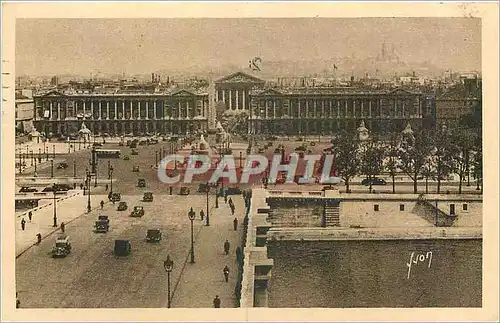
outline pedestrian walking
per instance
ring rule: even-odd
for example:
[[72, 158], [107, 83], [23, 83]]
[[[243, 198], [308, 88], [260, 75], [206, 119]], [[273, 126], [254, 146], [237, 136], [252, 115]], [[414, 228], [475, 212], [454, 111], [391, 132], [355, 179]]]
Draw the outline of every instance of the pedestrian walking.
[[230, 271], [228, 266], [226, 265], [223, 270], [224, 278], [225, 278], [225, 282], [228, 282], [229, 273]]
[[224, 244], [224, 251], [226, 255], [228, 255], [230, 247], [230, 244], [228, 240], [226, 239], [225, 243]]
[[108, 191], [109, 187], [109, 186], [107, 183], [105, 186], [105, 190]]
[[235, 212], [235, 208], [234, 204], [230, 204], [231, 213], [233, 216]]
[[37, 239], [37, 244], [40, 244], [42, 240], [42, 237], [40, 233], [39, 233], [36, 235]]
[[229, 198], [228, 202], [230, 206], [233, 205], [234, 205], [232, 198]]
[[213, 300], [214, 309], [215, 308], [220, 308], [221, 304], [221, 301], [218, 295], [217, 294]]
[[29, 222], [33, 221], [32, 220], [32, 212], [31, 210], [28, 214]]
[[104, 201], [102, 199], [100, 202], [101, 210], [102, 210], [104, 205]]
[[66, 232], [65, 231], [65, 223], [63, 222], [62, 221], [60, 225], [62, 233]]
[[25, 230], [25, 226], [26, 222], [24, 218], [22, 218], [21, 223], [21, 227], [23, 231]]
[[224, 201], [227, 205], [228, 202], [227, 193], [225, 192], [223, 192], [224, 197]]
[[83, 190], [83, 183], [80, 183], [80, 189]]
[[205, 215], [203, 210], [200, 211], [200, 216], [202, 222], [204, 219], [204, 217]]
[[236, 231], [238, 226], [238, 219], [235, 217], [233, 221], [233, 225], [234, 231]]

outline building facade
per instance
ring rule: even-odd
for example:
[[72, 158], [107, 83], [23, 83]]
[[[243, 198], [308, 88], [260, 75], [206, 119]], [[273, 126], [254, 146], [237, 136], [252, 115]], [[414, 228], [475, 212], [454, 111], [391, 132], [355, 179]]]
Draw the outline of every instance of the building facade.
[[89, 93], [67, 94], [56, 91], [52, 91], [43, 95], [34, 97], [35, 107], [34, 123], [37, 130], [46, 134], [61, 134], [66, 136], [77, 133], [83, 120], [93, 134], [128, 135], [143, 135], [157, 133], [182, 134], [199, 130], [203, 131], [207, 129], [208, 94], [203, 92], [197, 93], [186, 90], [178, 90], [170, 93]]

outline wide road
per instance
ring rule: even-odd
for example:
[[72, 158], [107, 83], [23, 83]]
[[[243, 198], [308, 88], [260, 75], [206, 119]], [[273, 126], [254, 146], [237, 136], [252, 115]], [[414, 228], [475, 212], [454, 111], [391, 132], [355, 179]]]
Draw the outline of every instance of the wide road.
[[[227, 206], [223, 206], [212, 214], [211, 227], [203, 226], [198, 211], [206, 209], [206, 199], [201, 196], [173, 196], [156, 194], [153, 202], [140, 202], [142, 196], [123, 196], [122, 200], [128, 202], [129, 210], [122, 212], [116, 211], [116, 205], [109, 203], [103, 209], [81, 217], [66, 226], [66, 232], [70, 237], [72, 244], [72, 251], [66, 258], [52, 259], [50, 253], [55, 237], [44, 240], [41, 245], [32, 248], [16, 260], [16, 277], [17, 289], [24, 308], [78, 308], [165, 307], [167, 303], [167, 277], [163, 264], [168, 254], [174, 262], [174, 269], [172, 273], [172, 292], [175, 293], [175, 287], [182, 289], [185, 282], [177, 285], [183, 265], [187, 258], [190, 247], [190, 222], [187, 215], [189, 208], [193, 207], [197, 214], [194, 224], [195, 240], [195, 248], [206, 257], [218, 256], [225, 238], [229, 237], [234, 247], [238, 242], [239, 233], [232, 229], [232, 219], [230, 215], [224, 216], [225, 224], [220, 221], [221, 214], [227, 211]], [[118, 257], [113, 255], [114, 239], [129, 239], [133, 252], [127, 257]], [[102, 213], [110, 217], [110, 231], [106, 233], [93, 233], [93, 226], [97, 215]], [[151, 228], [162, 229], [163, 239], [159, 244], [145, 243], [146, 231]], [[222, 268], [202, 268], [195, 274], [201, 277], [210, 277], [207, 273], [214, 272], [218, 278], [216, 282], [205, 281], [205, 285], [220, 284]], [[224, 234], [215, 242], [204, 244], [203, 234], [199, 234], [205, 227]], [[227, 294], [225, 307], [230, 307], [227, 300], [234, 290], [234, 280], [231, 284], [223, 284], [217, 292], [221, 295]], [[129, 217], [131, 209], [135, 204], [144, 206], [145, 214], [142, 218]], [[207, 299], [201, 306], [211, 307], [211, 296], [200, 295]], [[242, 197], [232, 197], [241, 212]], [[179, 306], [191, 303], [188, 298], [178, 300]], [[190, 306], [200, 306], [199, 300], [194, 299]], [[230, 263], [234, 277], [236, 267]], [[173, 296], [173, 303], [175, 306], [177, 296]], [[215, 201], [211, 198], [210, 202], [211, 208]], [[184, 293], [177, 290], [179, 297]]]

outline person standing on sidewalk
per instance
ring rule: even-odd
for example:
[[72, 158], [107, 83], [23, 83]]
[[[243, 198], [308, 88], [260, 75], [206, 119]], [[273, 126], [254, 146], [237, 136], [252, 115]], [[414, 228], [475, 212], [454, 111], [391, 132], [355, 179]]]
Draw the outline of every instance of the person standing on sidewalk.
[[102, 210], [104, 205], [104, 201], [102, 199], [100, 203], [101, 209]]
[[28, 214], [29, 222], [33, 221], [32, 220], [32, 212], [31, 210]]
[[213, 301], [214, 308], [220, 308], [221, 304], [221, 301], [218, 295], [216, 295]]
[[224, 278], [225, 278], [225, 282], [228, 282], [229, 273], [230, 271], [228, 266], [226, 265], [223, 270]]
[[25, 226], [26, 222], [24, 218], [22, 218], [21, 223], [21, 227], [23, 231], [25, 230]]
[[230, 202], [230, 207], [232, 215], [234, 215], [235, 211], [235, 207], [233, 203], [232, 205]]
[[228, 240], [226, 239], [225, 243], [224, 244], [224, 251], [227, 256], [229, 253], [230, 248], [230, 244]]
[[234, 231], [237, 231], [238, 223], [238, 219], [235, 217], [233, 221], [233, 225]]
[[203, 210], [200, 211], [200, 216], [202, 222], [204, 219], [204, 217], [205, 215]]
[[62, 221], [60, 225], [62, 233], [66, 232], [65, 231], [65, 223], [63, 222]]
[[36, 235], [37, 239], [37, 244], [39, 245], [41, 243], [42, 239], [42, 237], [40, 233], [39, 233]]

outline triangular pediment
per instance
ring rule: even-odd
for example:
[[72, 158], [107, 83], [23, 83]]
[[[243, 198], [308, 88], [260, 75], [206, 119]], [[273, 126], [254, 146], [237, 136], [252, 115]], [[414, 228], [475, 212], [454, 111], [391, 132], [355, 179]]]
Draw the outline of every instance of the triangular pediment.
[[185, 90], [180, 90], [178, 91], [173, 93], [172, 96], [184, 96], [182, 97], [194, 96], [195, 94], [189, 91]]
[[42, 96], [44, 97], [59, 97], [64, 96], [66, 95], [56, 90], [52, 90]]
[[281, 95], [282, 93], [274, 89], [267, 89], [259, 93], [259, 95]]
[[401, 96], [408, 95], [414, 95], [415, 93], [402, 89], [397, 89], [390, 91], [389, 94], [394, 95], [403, 95]]
[[216, 81], [215, 83], [242, 83], [259, 84], [263, 84], [266, 82], [265, 81], [259, 78], [243, 72], [237, 72], [222, 78]]

